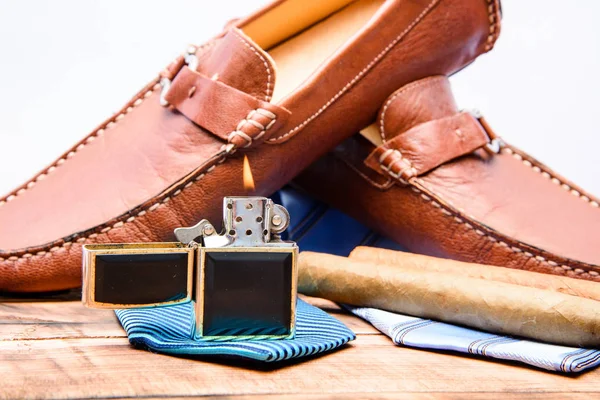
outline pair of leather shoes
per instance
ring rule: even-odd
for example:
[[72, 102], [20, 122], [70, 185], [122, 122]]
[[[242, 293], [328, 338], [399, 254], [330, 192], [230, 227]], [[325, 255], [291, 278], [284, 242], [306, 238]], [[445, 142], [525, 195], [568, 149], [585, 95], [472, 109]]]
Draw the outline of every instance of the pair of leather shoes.
[[[598, 222], [597, 201], [521, 152], [503, 143], [480, 118], [456, 111], [444, 76], [453, 74], [493, 47], [500, 30], [499, 0], [328, 0], [324, 1], [280, 0], [228, 26], [223, 32], [205, 44], [188, 49], [116, 113], [40, 173], [0, 200], [0, 291], [27, 292], [67, 289], [81, 285], [81, 256], [83, 244], [174, 240], [173, 228], [195, 224], [200, 219], [218, 220], [222, 197], [236, 195], [269, 195], [317, 161], [296, 182], [417, 252], [596, 279], [599, 269], [591, 247], [592, 235], [580, 239], [582, 231]], [[256, 187], [243, 186], [242, 171], [247, 156]], [[363, 129], [378, 118], [377, 126]]]

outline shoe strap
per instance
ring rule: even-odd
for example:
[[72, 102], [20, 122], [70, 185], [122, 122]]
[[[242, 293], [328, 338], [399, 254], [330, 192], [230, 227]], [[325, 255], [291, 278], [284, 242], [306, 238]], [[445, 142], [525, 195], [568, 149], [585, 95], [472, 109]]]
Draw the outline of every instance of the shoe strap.
[[486, 129], [487, 125], [483, 119], [468, 112], [461, 112], [448, 117], [433, 120], [417, 125], [379, 146], [365, 159], [365, 164], [369, 167], [383, 175], [389, 175], [404, 182], [428, 172], [459, 157], [467, 155], [479, 149], [484, 148], [491, 152], [499, 152], [493, 145], [499, 146], [499, 139], [491, 130]]
[[169, 104], [196, 124], [237, 147], [248, 147], [257, 142], [265, 140], [280, 127], [290, 115], [289, 111], [279, 106], [256, 98], [250, 95], [191, 69], [187, 66], [183, 66], [175, 76], [165, 97]]

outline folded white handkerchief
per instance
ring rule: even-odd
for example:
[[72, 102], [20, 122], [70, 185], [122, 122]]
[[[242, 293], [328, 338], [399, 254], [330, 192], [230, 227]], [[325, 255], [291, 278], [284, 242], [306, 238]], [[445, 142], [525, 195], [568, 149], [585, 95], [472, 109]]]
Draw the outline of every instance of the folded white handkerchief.
[[576, 373], [597, 367], [600, 363], [600, 350], [585, 349], [561, 346], [498, 335], [435, 321], [408, 316], [370, 308], [345, 306], [352, 313], [368, 321], [381, 332], [390, 337], [395, 344], [428, 349], [457, 351], [462, 353], [475, 354], [487, 357], [520, 362], [532, 365], [547, 370], [568, 373]]

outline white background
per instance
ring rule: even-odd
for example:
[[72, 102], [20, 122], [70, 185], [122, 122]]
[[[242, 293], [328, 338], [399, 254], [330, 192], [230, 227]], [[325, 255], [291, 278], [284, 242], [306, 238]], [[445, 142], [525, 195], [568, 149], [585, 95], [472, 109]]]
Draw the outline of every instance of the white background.
[[[7, 192], [43, 168], [121, 106], [190, 43], [200, 43], [219, 32], [227, 20], [251, 12], [266, 0], [217, 1], [193, 0], [105, 0], [96, 2], [77, 0], [0, 0], [0, 193]], [[600, 0], [503, 0], [503, 31], [495, 50], [452, 78], [461, 108], [479, 108], [501, 135], [593, 193], [600, 194], [599, 128], [600, 80]]]

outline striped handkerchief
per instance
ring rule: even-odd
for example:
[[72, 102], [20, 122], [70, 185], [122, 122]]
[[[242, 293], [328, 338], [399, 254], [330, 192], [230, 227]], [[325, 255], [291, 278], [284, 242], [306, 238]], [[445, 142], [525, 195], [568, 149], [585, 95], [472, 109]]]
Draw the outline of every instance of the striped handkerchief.
[[582, 349], [549, 344], [496, 335], [440, 322], [397, 314], [375, 309], [344, 306], [352, 313], [368, 321], [381, 332], [390, 337], [395, 344], [413, 347], [440, 350], [448, 350], [506, 360], [521, 362], [547, 370], [568, 373], [575, 373], [597, 367], [600, 363], [600, 350]]
[[203, 340], [192, 339], [195, 326], [194, 308], [192, 303], [158, 308], [117, 310], [116, 314], [127, 333], [131, 343], [161, 353], [184, 355], [214, 355], [236, 357], [272, 362], [308, 356], [332, 350], [355, 339], [355, 334], [342, 323], [321, 310], [298, 299], [296, 314], [296, 337], [291, 340], [233, 341]]
[[[597, 367], [600, 363], [600, 350], [573, 348], [505, 337], [439, 322], [401, 315], [370, 308], [358, 308], [345, 306], [354, 314], [368, 321], [383, 333], [390, 337], [395, 344], [429, 349], [454, 351], [499, 359], [517, 361], [548, 370], [569, 373], [574, 373]], [[283, 188], [277, 195], [276, 201], [286, 207], [292, 216], [289, 232], [289, 239], [296, 241], [301, 249], [347, 256], [357, 245], [363, 245], [403, 250], [398, 244], [375, 233], [339, 211], [328, 207], [291, 188]]]

